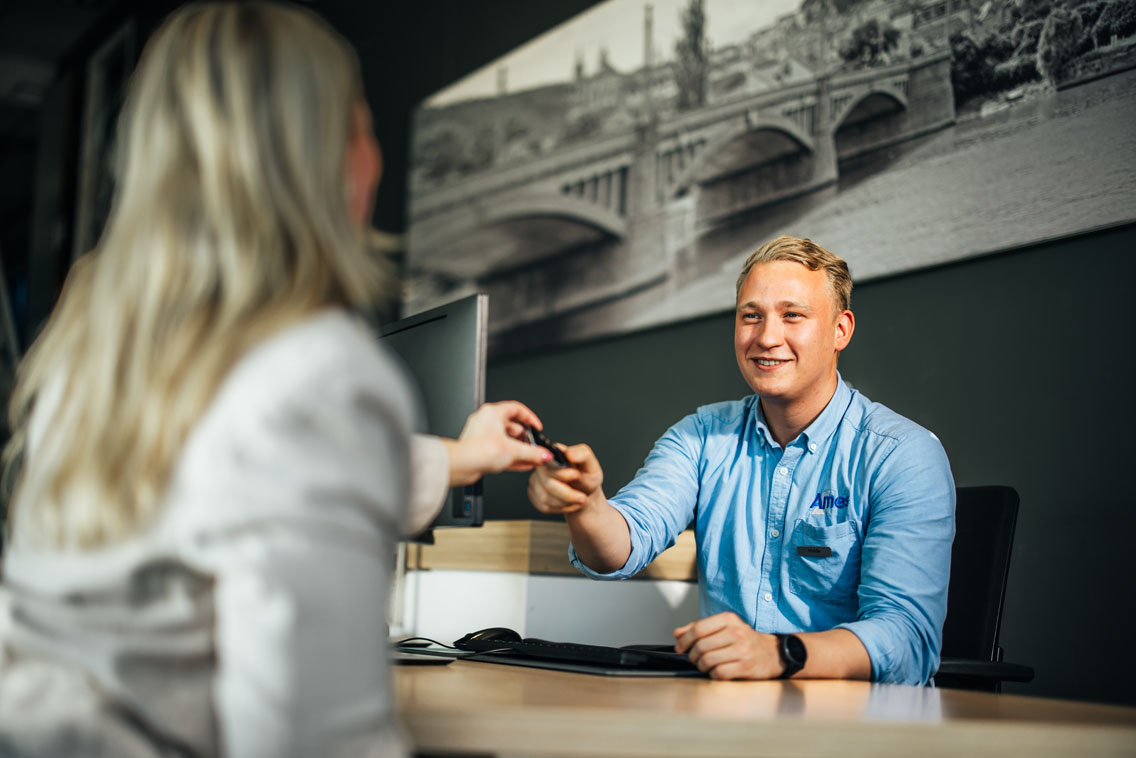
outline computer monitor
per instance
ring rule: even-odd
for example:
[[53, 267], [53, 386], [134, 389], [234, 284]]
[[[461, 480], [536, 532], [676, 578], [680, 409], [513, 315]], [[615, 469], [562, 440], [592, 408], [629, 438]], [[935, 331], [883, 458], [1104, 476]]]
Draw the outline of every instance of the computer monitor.
[[[487, 342], [488, 295], [475, 294], [383, 326], [380, 331], [383, 341], [401, 357], [417, 382], [425, 407], [427, 433], [454, 438], [458, 437], [467, 417], [484, 402]], [[436, 527], [463, 526], [480, 526], [483, 522], [482, 485], [480, 481], [472, 485], [453, 489], [441, 512], [432, 525]]]

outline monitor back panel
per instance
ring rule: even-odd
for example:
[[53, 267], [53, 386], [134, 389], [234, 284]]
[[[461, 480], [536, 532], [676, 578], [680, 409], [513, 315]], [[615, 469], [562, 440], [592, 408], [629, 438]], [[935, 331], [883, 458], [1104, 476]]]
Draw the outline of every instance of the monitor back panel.
[[[402, 358], [417, 383], [424, 402], [427, 433], [454, 438], [458, 437], [467, 417], [484, 402], [487, 340], [488, 296], [476, 294], [383, 326], [380, 331], [383, 341]], [[433, 525], [438, 526], [479, 526], [483, 521], [482, 489], [480, 483], [452, 490], [447, 503]]]

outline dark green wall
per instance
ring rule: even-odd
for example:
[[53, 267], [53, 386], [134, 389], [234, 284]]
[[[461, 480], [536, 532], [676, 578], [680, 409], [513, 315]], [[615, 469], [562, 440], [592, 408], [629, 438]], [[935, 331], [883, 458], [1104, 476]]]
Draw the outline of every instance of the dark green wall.
[[[1126, 475], [1136, 465], [1133, 338], [1127, 327], [1136, 320], [1132, 291], [1136, 276], [1136, 224], [856, 286], [852, 300], [858, 328], [840, 363], [843, 375], [861, 391], [936, 432], [946, 447], [958, 485], [1010, 484], [1022, 497], [1001, 637], [1007, 660], [1033, 665], [1038, 673], [1033, 684], [1007, 686], [1007, 691], [1070, 698], [1136, 703], [1129, 675], [1136, 671], [1131, 556], [1136, 550], [1127, 540], [1136, 533], [1136, 491]], [[603, 463], [609, 495], [631, 477], [660, 433], [698, 405], [747, 394], [732, 352], [732, 314], [726, 313], [639, 333], [491, 363], [487, 378], [490, 399], [517, 398], [532, 406], [555, 440], [590, 443]], [[525, 499], [526, 476], [509, 473], [486, 482], [487, 514], [490, 519], [540, 518]]]

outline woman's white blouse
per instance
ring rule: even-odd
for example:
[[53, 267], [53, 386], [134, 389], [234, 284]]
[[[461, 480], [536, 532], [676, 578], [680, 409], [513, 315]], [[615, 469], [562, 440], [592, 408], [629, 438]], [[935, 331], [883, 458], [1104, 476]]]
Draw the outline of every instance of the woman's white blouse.
[[[325, 311], [285, 330], [252, 349], [231, 372], [187, 440], [175, 467], [159, 517], [131, 539], [91, 552], [35, 551], [16, 542], [5, 554], [5, 607], [0, 609], [0, 639], [6, 640], [7, 662], [0, 665], [9, 683], [33, 662], [60, 662], [85, 674], [90, 696], [122, 704], [161, 739], [199, 753], [237, 756], [398, 755], [403, 749], [393, 722], [385, 613], [396, 539], [406, 530], [411, 482], [410, 440], [419, 420], [418, 400], [402, 367], [385, 352], [362, 323], [342, 311]], [[0, 708], [40, 708], [22, 688], [0, 685]], [[417, 475], [437, 503], [446, 486], [435, 457], [431, 470]]]

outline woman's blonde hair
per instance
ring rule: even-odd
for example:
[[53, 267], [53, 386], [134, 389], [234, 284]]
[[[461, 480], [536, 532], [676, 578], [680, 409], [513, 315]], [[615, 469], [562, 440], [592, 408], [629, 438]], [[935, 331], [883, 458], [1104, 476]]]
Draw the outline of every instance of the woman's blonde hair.
[[[130, 535], [157, 512], [179, 450], [230, 369], [255, 342], [325, 306], [368, 306], [386, 288], [383, 266], [363, 250], [363, 233], [348, 215], [345, 155], [354, 127], [354, 108], [364, 98], [358, 62], [349, 45], [311, 12], [284, 5], [220, 3], [183, 6], [150, 39], [132, 81], [119, 123], [118, 183], [108, 223], [96, 249], [73, 268], [55, 312], [21, 366], [9, 411], [13, 437], [4, 453], [7, 467], [18, 470], [11, 505], [13, 536], [69, 547], [93, 547]], [[44, 401], [32, 449], [25, 453], [33, 404]]]

